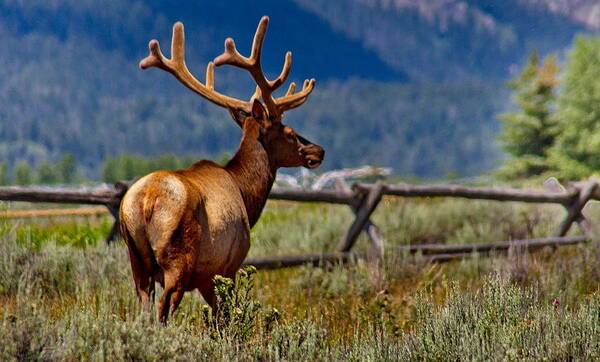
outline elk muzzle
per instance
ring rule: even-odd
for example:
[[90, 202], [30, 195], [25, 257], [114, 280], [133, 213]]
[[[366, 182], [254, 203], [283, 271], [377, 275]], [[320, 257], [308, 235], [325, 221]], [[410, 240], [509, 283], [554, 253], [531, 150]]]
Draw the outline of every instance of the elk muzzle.
[[310, 143], [303, 146], [300, 151], [301, 155], [303, 156], [304, 162], [303, 166], [310, 169], [314, 169], [320, 166], [324, 158], [325, 151], [322, 147], [315, 144]]

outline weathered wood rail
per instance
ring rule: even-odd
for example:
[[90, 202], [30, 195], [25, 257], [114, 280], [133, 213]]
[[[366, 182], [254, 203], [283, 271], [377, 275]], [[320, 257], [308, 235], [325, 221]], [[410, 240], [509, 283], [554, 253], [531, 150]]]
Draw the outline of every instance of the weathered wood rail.
[[45, 202], [50, 203], [92, 204], [106, 205], [111, 204], [119, 204], [121, 195], [115, 188], [107, 189], [109, 188], [82, 190], [68, 189], [64, 188], [32, 187], [6, 186], [8, 187], [0, 187], [0, 200], [11, 201]]
[[86, 216], [97, 216], [109, 214], [109, 211], [103, 207], [88, 207], [84, 208], [52, 209], [30, 210], [8, 210], [0, 213], [0, 219], [21, 219], [45, 217], [63, 217]]
[[[553, 192], [533, 190], [469, 187], [454, 185], [384, 185], [383, 194], [404, 197], [453, 197], [484, 200], [507, 201], [514, 201], [536, 203], [551, 203], [568, 204], [580, 192], [576, 187], [567, 191]], [[364, 190], [371, 190], [376, 186], [369, 184], [356, 184], [355, 187]]]
[[[413, 254], [419, 253], [431, 261], [448, 261], [464, 257], [474, 252], [484, 255], [495, 252], [504, 252], [511, 248], [521, 248], [532, 249], [548, 246], [570, 245], [591, 240], [592, 225], [581, 212], [589, 200], [600, 200], [600, 189], [596, 180], [570, 183], [565, 188], [552, 177], [543, 184], [546, 191], [503, 188], [471, 187], [452, 185], [391, 185], [380, 182], [373, 184], [354, 184], [351, 188], [343, 182], [337, 182], [335, 190], [309, 190], [293, 188], [274, 188], [270, 194], [269, 199], [303, 202], [319, 202], [348, 205], [354, 211], [355, 219], [332, 253], [272, 257], [251, 259], [246, 260], [245, 264], [267, 269], [307, 264], [319, 264], [325, 262], [344, 262], [367, 256], [374, 256], [381, 267], [384, 254], [384, 243], [377, 226], [369, 219], [384, 196], [407, 197], [454, 197], [471, 199], [535, 203], [548, 203], [559, 204], [565, 207], [567, 214], [552, 237], [547, 238], [462, 245], [414, 245], [397, 247], [387, 251]], [[125, 193], [129, 184], [125, 182], [119, 182], [113, 187], [106, 187], [94, 189], [76, 189], [37, 187], [0, 187], [0, 200], [57, 203], [87, 204], [104, 205], [115, 218], [115, 223], [106, 241], [113, 241], [118, 233], [118, 209], [121, 199]], [[351, 250], [362, 231], [366, 233], [372, 244], [371, 252], [353, 253]], [[574, 223], [578, 224], [583, 233], [582, 236], [565, 237]]]
[[[403, 254], [415, 254], [419, 253], [426, 259], [432, 261], [448, 261], [463, 258], [470, 255], [474, 252], [484, 255], [494, 252], [500, 253], [506, 252], [510, 249], [522, 249], [533, 250], [549, 246], [566, 246], [590, 241], [590, 237], [583, 235], [579, 236], [555, 237], [507, 241], [486, 243], [472, 244], [441, 245], [437, 244], [427, 245], [417, 245], [399, 246], [389, 249], [388, 252]], [[260, 269], [272, 269], [295, 266], [306, 264], [318, 265], [325, 262], [331, 263], [340, 262], [347, 262], [355, 259], [368, 257], [368, 252], [332, 252], [334, 253], [311, 254], [292, 256], [282, 256], [259, 258], [253, 258], [245, 260], [244, 265], [253, 265]]]

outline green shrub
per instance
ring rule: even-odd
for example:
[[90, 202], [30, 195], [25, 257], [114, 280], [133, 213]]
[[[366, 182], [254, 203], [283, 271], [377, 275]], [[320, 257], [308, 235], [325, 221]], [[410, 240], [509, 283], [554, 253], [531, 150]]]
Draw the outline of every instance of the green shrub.
[[567, 305], [560, 305], [558, 301], [540, 297], [536, 288], [521, 288], [498, 276], [486, 281], [482, 290], [474, 293], [466, 292], [456, 287], [452, 288], [447, 304], [436, 306], [424, 299], [419, 300], [415, 333], [406, 336], [405, 340], [404, 357], [411, 360], [461, 360], [465, 358], [475, 360], [503, 360], [524, 359], [537, 360], [547, 358], [551, 360], [592, 360], [600, 358], [600, 294], [596, 293], [584, 302], [580, 308], [574, 311]]
[[[543, 206], [478, 204], [459, 200], [385, 202], [383, 213], [375, 215], [382, 231], [399, 226], [398, 215], [387, 215], [403, 209], [405, 232], [387, 240], [384, 291], [373, 282], [368, 262], [323, 268], [305, 267], [256, 273], [250, 268], [239, 273], [235, 281], [217, 278], [219, 305], [214, 318], [198, 293], [187, 293], [167, 327], [160, 325], [144, 314], [134, 290], [126, 249], [121, 243], [109, 246], [102, 241], [111, 224], [106, 221], [77, 224], [0, 222], [0, 360], [205, 360], [228, 361], [267, 360], [432, 360], [439, 359], [508, 360], [512, 359], [587, 360], [599, 359], [600, 249], [598, 242], [531, 253], [515, 250], [507, 256], [484, 257], [475, 255], [456, 263], [432, 264], [419, 255], [413, 256], [392, 252], [392, 246], [414, 241], [427, 234], [437, 235], [439, 225], [449, 237], [442, 242], [455, 242], [450, 237], [489, 230], [492, 222], [503, 226], [500, 235], [480, 235], [494, 241], [512, 231], [517, 235], [541, 235], [551, 233], [551, 221], [563, 215]], [[327, 235], [340, 235], [338, 221], [352, 215], [338, 213], [339, 207], [309, 205], [269, 204], [268, 217], [257, 232], [253, 247], [258, 256], [320, 250], [314, 240], [324, 240]], [[600, 210], [593, 204], [585, 212], [593, 220]], [[277, 251], [260, 244], [266, 239], [277, 243]], [[262, 305], [274, 305], [281, 313]], [[328, 241], [331, 247], [338, 239]], [[286, 229], [292, 233], [287, 239]]]
[[276, 309], [269, 310], [263, 307], [261, 303], [253, 298], [252, 294], [254, 286], [253, 275], [257, 272], [256, 268], [252, 266], [248, 266], [238, 271], [234, 280], [217, 275], [214, 279], [217, 302], [214, 314], [209, 312], [209, 308], [206, 308], [205, 319], [207, 322], [207, 327], [213, 327], [222, 338], [226, 336], [236, 340], [243, 341], [247, 340], [252, 334], [257, 332], [260, 320], [262, 318], [264, 328], [266, 332], [270, 331], [275, 323], [279, 320], [280, 314]]

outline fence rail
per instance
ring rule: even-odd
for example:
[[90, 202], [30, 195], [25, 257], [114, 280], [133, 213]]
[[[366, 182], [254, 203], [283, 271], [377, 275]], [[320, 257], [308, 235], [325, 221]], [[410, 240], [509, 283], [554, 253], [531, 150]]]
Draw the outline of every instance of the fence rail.
[[[433, 261], [446, 261], [461, 258], [475, 251], [484, 254], [492, 252], [502, 252], [515, 247], [530, 249], [551, 246], [571, 245], [591, 240], [592, 225], [581, 212], [589, 200], [600, 200], [600, 190], [595, 180], [570, 183], [565, 187], [552, 177], [543, 184], [546, 191], [506, 188], [472, 187], [452, 185], [391, 185], [380, 182], [373, 184], [355, 184], [351, 187], [339, 181], [335, 190], [308, 190], [296, 188], [274, 188], [269, 195], [269, 199], [303, 202], [320, 202], [347, 205], [351, 207], [355, 215], [355, 219], [332, 253], [285, 256], [251, 259], [246, 260], [245, 264], [267, 269], [292, 266], [309, 263], [316, 264], [335, 261], [345, 262], [368, 255], [373, 255], [381, 262], [384, 254], [383, 241], [378, 228], [370, 219], [380, 202], [383, 196], [406, 197], [454, 197], [471, 199], [536, 203], [548, 203], [559, 204], [565, 207], [567, 214], [552, 237], [548, 238], [461, 245], [414, 245], [397, 247], [388, 251], [407, 253], [421, 253], [425, 257]], [[118, 234], [118, 206], [129, 185], [127, 182], [120, 182], [111, 187], [105, 187], [93, 189], [78, 189], [35, 187], [0, 187], [0, 200], [16, 201], [105, 205], [115, 218], [115, 223], [106, 241], [112, 241]], [[372, 251], [365, 253], [350, 252], [362, 231], [366, 233], [372, 245]], [[574, 223], [578, 224], [584, 235], [565, 237]]]
[[[511, 201], [535, 203], [551, 203], [568, 204], [578, 193], [578, 189], [574, 188], [568, 191], [560, 192], [553, 192], [533, 190], [527, 190], [503, 188], [491, 188], [469, 187], [454, 185], [385, 185], [383, 191], [383, 195], [390, 195], [402, 197], [452, 197], [485, 200], [506, 201]], [[369, 184], [356, 184], [356, 188], [364, 190], [371, 190], [376, 186]]]
[[[506, 252], [511, 249], [520, 250], [533, 250], [549, 246], [565, 246], [588, 242], [592, 239], [587, 236], [572, 236], [568, 237], [555, 237], [507, 241], [487, 243], [471, 244], [445, 245], [418, 245], [398, 246], [387, 251], [403, 255], [420, 253], [424, 259], [436, 262], [453, 260], [470, 256], [474, 252], [486, 255], [492, 252], [500, 253]], [[253, 265], [260, 269], [272, 269], [309, 264], [317, 265], [326, 262], [332, 263], [339, 262], [345, 262], [356, 259], [368, 257], [370, 252], [333, 252], [335, 253], [311, 254], [292, 256], [285, 256], [258, 258], [250, 258], [245, 261], [243, 265]]]
[[85, 216], [96, 216], [108, 214], [110, 213], [106, 208], [100, 207], [88, 207], [86, 208], [50, 209], [32, 210], [8, 210], [0, 213], [0, 219], [19, 219], [26, 218], [49, 217]]
[[52, 203], [90, 204], [98, 204], [103, 205], [119, 203], [120, 199], [119, 192], [114, 188], [107, 188], [84, 190], [61, 188], [7, 186], [5, 187], [0, 187], [0, 200], [11, 201], [45, 202]]

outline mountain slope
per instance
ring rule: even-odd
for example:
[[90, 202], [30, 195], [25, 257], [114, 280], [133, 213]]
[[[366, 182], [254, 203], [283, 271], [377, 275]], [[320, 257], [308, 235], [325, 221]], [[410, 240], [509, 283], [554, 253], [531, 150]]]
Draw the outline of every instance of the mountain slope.
[[[294, 51], [294, 74], [318, 74], [328, 78], [345, 78], [352, 76], [391, 80], [401, 80], [406, 77], [387, 66], [371, 53], [361, 48], [359, 44], [331, 30], [326, 23], [303, 10], [290, 1], [262, 0], [249, 2], [241, 1], [151, 1], [117, 0], [101, 5], [94, 1], [58, 0], [50, 2], [33, 0], [25, 3], [3, 0], [0, 4], [0, 23], [15, 35], [38, 33], [52, 35], [62, 41], [78, 39], [103, 50], [120, 52], [123, 56], [136, 61], [147, 54], [147, 45], [150, 39], [157, 38], [167, 51], [169, 47], [172, 23], [180, 20], [186, 25], [187, 55], [191, 62], [207, 63], [223, 51], [223, 42], [226, 37], [234, 37], [242, 50], [249, 50], [254, 33], [260, 17], [266, 14], [271, 16], [272, 20], [264, 47], [265, 53], [264, 66], [278, 74], [286, 50]], [[343, 62], [335, 61], [342, 56]]]
[[[172, 24], [179, 19], [186, 25], [187, 62], [192, 72], [202, 79], [206, 63], [222, 52], [224, 38], [232, 36], [243, 53], [247, 53], [259, 17], [267, 13], [272, 19], [265, 43], [264, 67], [272, 77], [280, 72], [286, 50], [294, 52], [291, 81], [315, 76], [318, 81], [316, 90], [304, 107], [291, 111], [285, 119], [302, 134], [327, 147], [326, 168], [354, 166], [369, 163], [394, 167], [397, 173], [434, 177], [453, 171], [469, 176], [493, 168], [499, 155], [493, 137], [498, 128], [494, 114], [507, 109], [509, 102], [502, 84], [526, 57], [529, 49], [537, 48], [544, 52], [564, 49], [574, 34], [584, 29], [572, 11], [554, 11], [548, 2], [511, 0], [502, 3], [490, 0], [463, 1], [349, 0], [343, 2], [319, 0], [202, 1], [168, 1], [116, 0], [100, 4], [91, 0], [16, 1], [0, 0], [0, 156], [5, 162], [56, 160], [63, 152], [73, 152], [89, 177], [97, 177], [98, 167], [107, 156], [123, 152], [152, 156], [168, 152], [205, 157], [235, 150], [240, 134], [225, 111], [189, 92], [169, 75], [155, 69], [140, 71], [137, 64], [147, 53], [147, 41], [156, 37], [168, 54]], [[236, 69], [216, 69], [216, 86], [220, 91], [246, 99], [254, 89], [248, 75]]]
[[542, 4], [521, 4], [522, 0], [507, 0], [502, 2], [491, 0], [473, 0], [468, 2], [457, 0], [408, 1], [404, 0], [349, 0], [344, 2], [323, 0], [294, 0], [301, 6], [327, 21], [335, 29], [358, 41], [367, 49], [372, 50], [389, 66], [408, 75], [411, 80], [445, 81], [457, 81], [479, 79], [505, 79], [514, 67], [523, 61], [523, 55], [536, 49], [543, 54], [561, 49], [569, 45], [574, 34], [585, 29], [561, 14], [552, 13]]

